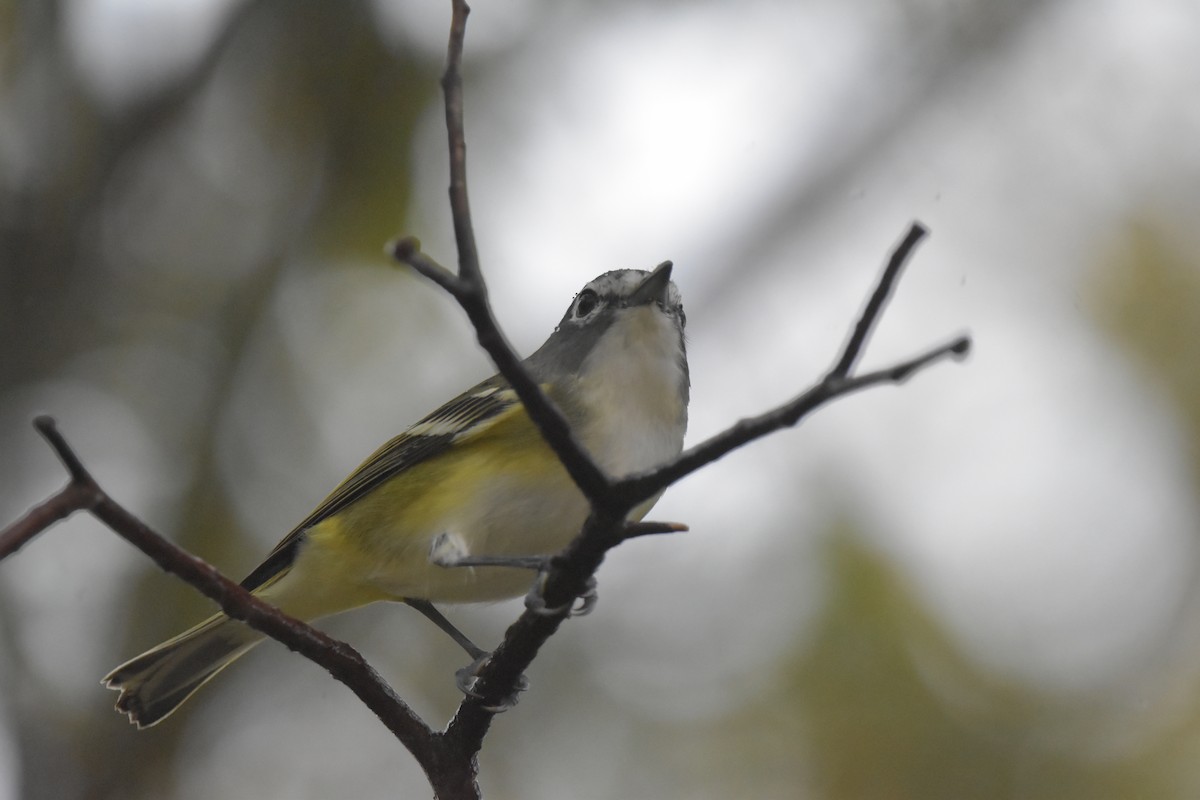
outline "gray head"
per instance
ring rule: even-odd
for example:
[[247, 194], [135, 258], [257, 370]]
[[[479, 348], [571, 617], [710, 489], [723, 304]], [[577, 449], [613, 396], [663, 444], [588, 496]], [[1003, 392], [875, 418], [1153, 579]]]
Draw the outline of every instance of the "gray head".
[[684, 333], [686, 321], [679, 290], [670, 279], [673, 262], [665, 261], [652, 271], [626, 269], [607, 272], [587, 283], [577, 294], [550, 338], [528, 360], [529, 368], [541, 379], [551, 379], [565, 373], [578, 376], [596, 347], [606, 340], [609, 346], [620, 347], [631, 358], [666, 352], [677, 361], [682, 373], [686, 397], [688, 379]]
[[[685, 318], [677, 288], [670, 280], [671, 262], [665, 262], [653, 271], [621, 270], [600, 275], [579, 291], [549, 340], [526, 361], [538, 381], [550, 384], [550, 394], [566, 416], [579, 440], [604, 470], [613, 475], [623, 475], [651, 468], [680, 453], [686, 428], [689, 384], [684, 337]], [[648, 505], [632, 512], [637, 519], [649, 509]]]

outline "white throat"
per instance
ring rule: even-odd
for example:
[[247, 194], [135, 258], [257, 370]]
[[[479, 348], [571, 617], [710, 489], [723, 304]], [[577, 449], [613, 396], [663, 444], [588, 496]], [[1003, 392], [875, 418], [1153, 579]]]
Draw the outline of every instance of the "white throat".
[[581, 432], [583, 443], [606, 471], [617, 477], [657, 466], [680, 453], [687, 422], [684, 388], [687, 378], [684, 372], [680, 335], [673, 320], [652, 304], [622, 309], [581, 365], [579, 399], [586, 405], [585, 424]]

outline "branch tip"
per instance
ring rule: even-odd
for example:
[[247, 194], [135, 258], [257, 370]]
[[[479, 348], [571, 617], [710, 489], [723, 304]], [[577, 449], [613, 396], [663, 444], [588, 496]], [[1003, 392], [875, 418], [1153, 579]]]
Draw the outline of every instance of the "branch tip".
[[389, 255], [394, 259], [402, 263], [408, 263], [413, 256], [421, 251], [421, 242], [416, 236], [404, 236], [392, 239], [385, 247], [385, 253]]
[[905, 236], [892, 253], [860, 317], [856, 323], [838, 361], [828, 374], [827, 379], [845, 378], [850, 374], [862, 353], [876, 323], [880, 317], [903, 268], [917, 245], [930, 232], [922, 223], [914, 220]]
[[420, 250], [420, 242], [414, 237], [403, 237], [396, 240], [392, 249], [392, 254], [400, 263], [405, 264], [424, 277], [432, 281], [461, 302], [463, 296], [469, 294], [474, 288], [466, 281], [443, 266]]
[[686, 532], [690, 530], [686, 524], [674, 522], [641, 521], [637, 522], [627, 522], [622, 530], [621, 542], [643, 536]]
[[933, 348], [926, 352], [887, 369], [852, 378], [859, 388], [877, 383], [887, 382], [902, 383], [914, 374], [935, 362], [948, 357], [958, 361], [964, 359], [970, 348], [970, 337], [963, 336], [950, 342]]
[[93, 485], [94, 481], [78, 456], [70, 446], [58, 428], [56, 419], [49, 415], [39, 415], [34, 419], [33, 424], [35, 428], [51, 447], [67, 471], [73, 483]]

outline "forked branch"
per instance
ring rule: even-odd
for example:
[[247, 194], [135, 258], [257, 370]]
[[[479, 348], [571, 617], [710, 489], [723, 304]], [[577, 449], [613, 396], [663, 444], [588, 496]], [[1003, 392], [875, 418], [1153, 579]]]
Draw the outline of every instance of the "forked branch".
[[[915, 246], [928, 232], [915, 222], [890, 258], [833, 367], [819, 382], [784, 404], [757, 417], [742, 420], [657, 469], [615, 481], [592, 501], [592, 513], [584, 528], [568, 548], [552, 560], [542, 579], [542, 590], [547, 606], [566, 606], [584, 590], [609, 549], [629, 538], [625, 517], [634, 506], [731, 451], [782, 428], [791, 427], [819, 407], [835, 399], [874, 385], [903, 382], [920, 370], [946, 357], [961, 358], [970, 350], [970, 337], [962, 336], [885, 368], [859, 375], [851, 374]], [[546, 617], [529, 608], [508, 630], [502, 643], [479, 676], [483, 703], [465, 699], [445, 734], [468, 748], [481, 746], [492, 716], [484, 707], [488, 698], [509, 695], [546, 640], [556, 631], [563, 617]], [[652, 530], [669, 529], [669, 524], [654, 523]], [[477, 329], [481, 339], [489, 332]], [[508, 377], [503, 365], [496, 366]], [[528, 413], [536, 419], [536, 410]]]
[[217, 603], [228, 616], [240, 620], [326, 668], [336, 678], [348, 686], [381, 720], [387, 728], [423, 763], [428, 763], [432, 731], [395, 693], [355, 649], [290, 616], [258, 598], [208, 564], [158, 534], [113, 499], [88, 472], [51, 417], [39, 416], [33, 423], [65, 466], [71, 479], [67, 486], [0, 533], [0, 559], [10, 554], [55, 523], [79, 511], [87, 511], [148, 556], [164, 571], [174, 574]]
[[[504, 336], [492, 312], [476, 246], [468, 201], [462, 87], [462, 57], [468, 6], [461, 0], [454, 0], [443, 82], [450, 165], [450, 198], [458, 256], [458, 272], [451, 272], [423, 253], [415, 237], [400, 238], [389, 245], [389, 253], [450, 293], [466, 312], [482, 346], [521, 399], [529, 415], [592, 506], [583, 530], [563, 552], [553, 557], [537, 581], [543, 608], [567, 608], [582, 594], [610, 548], [638, 536], [686, 530], [677, 523], [626, 522], [629, 511], [639, 503], [735, 449], [782, 428], [794, 426], [815, 409], [832, 400], [874, 385], [901, 382], [941, 359], [965, 356], [972, 342], [964, 335], [883, 369], [857, 375], [853, 371], [912, 251], [927, 231], [916, 222], [896, 248], [830, 371], [817, 383], [780, 407], [741, 421], [652, 471], [616, 479], [604, 474], [578, 442], [566, 420], [532, 378]], [[496, 699], [510, 695], [539, 650], [566, 617], [527, 609], [513, 624], [479, 676], [477, 696], [465, 699], [444, 731], [436, 732], [407, 706], [354, 649], [263, 602], [201, 560], [173, 545], [120, 506], [98, 485], [49, 417], [39, 417], [34, 424], [59, 456], [71, 477], [68, 485], [0, 532], [0, 559], [12, 554], [35, 536], [79, 510], [88, 511], [156, 562], [218, 603], [227, 615], [241, 620], [319, 664], [354, 691], [423, 766], [437, 797], [447, 800], [479, 797], [476, 758], [495, 713]]]

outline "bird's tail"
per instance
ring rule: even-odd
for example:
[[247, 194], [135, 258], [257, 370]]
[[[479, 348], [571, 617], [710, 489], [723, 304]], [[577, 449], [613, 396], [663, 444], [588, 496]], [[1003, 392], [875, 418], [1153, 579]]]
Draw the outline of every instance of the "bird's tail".
[[204, 622], [119, 666], [103, 679], [103, 683], [109, 688], [121, 691], [115, 708], [127, 715], [139, 729], [155, 725], [175, 710], [202, 685], [260, 641], [264, 636], [253, 629], [222, 614], [217, 614]]

